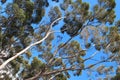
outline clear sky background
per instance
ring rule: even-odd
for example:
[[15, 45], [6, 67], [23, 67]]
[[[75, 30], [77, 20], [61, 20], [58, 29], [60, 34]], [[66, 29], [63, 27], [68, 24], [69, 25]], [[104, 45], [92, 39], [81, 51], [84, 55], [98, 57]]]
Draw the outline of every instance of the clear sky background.
[[[86, 71], [83, 71], [81, 75], [79, 77], [75, 76], [77, 77], [71, 75], [71, 78], [68, 80], [88, 80], [88, 77]], [[120, 0], [115, 0], [116, 2], [116, 6], [115, 10], [116, 14], [116, 20], [120, 20]], [[96, 4], [97, 2], [97, 0], [84, 0], [82, 1], [90, 3], [90, 6], [92, 6]], [[63, 0], [59, 0], [60, 2], [61, 3], [57, 3], [50, 1], [52, 0], [48, 0], [50, 3], [51, 8], [53, 6], [54, 6], [58, 5], [63, 2]], [[49, 8], [46, 8], [47, 11], [44, 18], [43, 17], [43, 21], [45, 19], [49, 19], [49, 16], [48, 18], [47, 14], [49, 10]], [[63, 24], [62, 20], [59, 25], [56, 27], [54, 28], [59, 29], [60, 27], [59, 26], [63, 25]], [[68, 39], [70, 38], [68, 36], [64, 35], [62, 36], [66, 36], [63, 40], [64, 42], [67, 38]], [[90, 53], [94, 52], [94, 49], [91, 49], [87, 52], [92, 52]], [[32, 51], [36, 54], [33, 55], [36, 56], [39, 54], [35, 51]], [[34, 27], [37, 27], [38, 25], [33, 24]], [[94, 75], [92, 80], [96, 80]], [[10, 2], [12, 2], [12, 0], [7, 0]], [[53, 42], [53, 44], [56, 44], [56, 42]], [[85, 63], [88, 64], [92, 62], [90, 62]], [[110, 65], [114, 65], [112, 64], [107, 64]], [[5, 3], [3, 7], [6, 5]], [[78, 41], [78, 38], [74, 38], [77, 39]], [[56, 34], [58, 34], [57, 32]], [[0, 5], [1, 5], [1, 4], [0, 3]], [[99, 55], [98, 56], [99, 58]], [[72, 72], [71, 73], [72, 75]]]
[[[78, 76], [74, 77], [76, 76], [70, 76], [72, 77], [68, 80], [88, 80], [88, 77], [86, 71], [82, 71], [82, 75]], [[116, 2], [115, 13], [116, 11], [116, 17], [115, 21], [120, 20], [120, 0], [115, 0]], [[91, 7], [97, 3], [97, 0], [82, 0], [89, 3], [90, 3], [91, 9], [93, 8]], [[107, 66], [112, 65], [116, 66], [116, 64], [114, 63], [108, 63], [105, 65], [109, 65]], [[94, 76], [91, 75], [92, 80], [96, 80], [95, 74]], [[88, 53], [91, 52], [89, 53], [94, 52], [93, 48], [92, 51], [90, 49]], [[92, 62], [90, 62], [85, 63], [88, 64]], [[100, 56], [99, 55], [97, 56], [96, 57], [96, 58]]]
[[[60, 2], [59, 3], [53, 2], [51, 1], [53, 0], [48, 0], [50, 4], [48, 8], [46, 8], [46, 13], [44, 18], [42, 19], [46, 21], [47, 19], [49, 23], [49, 20], [48, 13], [51, 7], [57, 6], [61, 3], [63, 2], [64, 4], [63, 0], [59, 0]], [[71, 72], [71, 78], [67, 80], [88, 80], [88, 76], [86, 71], [82, 71], [82, 74], [79, 76], [73, 76], [71, 71], [70, 74]], [[120, 7], [119, 3], [120, 5], [120, 0], [115, 0], [117, 4], [116, 5], [115, 11], [116, 13], [116, 20], [119, 20], [120, 18]], [[90, 7], [91, 5], [90, 9], [92, 9], [92, 5], [93, 7], [96, 3], [97, 5], [97, 0], [83, 0], [83, 2], [87, 2], [90, 3]], [[63, 24], [63, 23], [61, 20], [59, 25], [58, 23], [58, 25], [54, 27], [55, 30], [59, 30], [60, 28]], [[69, 38], [70, 37], [65, 34], [61, 35], [65, 38], [62, 39], [62, 42], [64, 42], [69, 39]], [[95, 52], [95, 49], [91, 48], [91, 50], [90, 48], [87, 52], [90, 54], [85, 57], [92, 55], [91, 54]], [[81, 41], [79, 42], [83, 44], [80, 45], [84, 45], [83, 41], [81, 40], [77, 37], [73, 38], [76, 40], [77, 40]], [[94, 76], [91, 75], [92, 80], [96, 80], [95, 74]], [[115, 63], [109, 63], [105, 65], [111, 66], [109, 65], [115, 65]], [[90, 61], [85, 63], [86, 65], [89, 64], [90, 64], [94, 61]], [[37, 53], [33, 55], [36, 56], [38, 55], [38, 52], [34, 51], [32, 52]], [[56, 39], [54, 42], [53, 40], [53, 44], [56, 45], [56, 41], [57, 43]], [[101, 55], [96, 55], [96, 58], [99, 58], [100, 56]], [[55, 33], [55, 35], [59, 35], [61, 33]], [[34, 27], [37, 27], [39, 25], [35, 25], [33, 24]], [[64, 16], [64, 13], [61, 14]]]

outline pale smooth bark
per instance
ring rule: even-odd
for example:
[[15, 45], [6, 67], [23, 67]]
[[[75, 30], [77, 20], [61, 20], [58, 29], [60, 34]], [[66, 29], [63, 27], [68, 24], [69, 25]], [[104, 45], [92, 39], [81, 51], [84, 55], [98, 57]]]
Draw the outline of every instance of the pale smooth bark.
[[53, 25], [55, 25], [53, 24], [60, 20], [66, 17], [61, 17], [52, 22], [47, 33], [46, 33], [45, 37], [38, 41], [28, 46], [24, 49], [21, 51], [17, 53], [15, 53], [17, 54], [7, 60], [1, 65], [0, 66], [0, 70], [4, 68], [8, 63], [17, 58], [17, 57], [25, 52], [32, 47], [43, 42], [51, 33], [53, 33], [51, 30]]

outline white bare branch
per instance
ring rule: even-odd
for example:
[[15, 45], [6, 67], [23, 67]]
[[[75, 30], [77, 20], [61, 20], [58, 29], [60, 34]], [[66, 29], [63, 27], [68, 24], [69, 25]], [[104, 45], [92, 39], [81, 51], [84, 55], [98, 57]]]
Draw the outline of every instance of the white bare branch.
[[60, 74], [61, 73], [57, 73], [48, 80], [53, 80], [56, 76]]
[[66, 17], [61, 17], [52, 22], [47, 33], [46, 33], [45, 37], [38, 41], [28, 46], [24, 49], [21, 51], [17, 53], [15, 53], [17, 54], [7, 60], [1, 65], [0, 66], [0, 70], [4, 68], [9, 62], [17, 58], [17, 57], [25, 52], [32, 47], [43, 42], [52, 32], [50, 32], [52, 28], [52, 27], [54, 24], [56, 22]]

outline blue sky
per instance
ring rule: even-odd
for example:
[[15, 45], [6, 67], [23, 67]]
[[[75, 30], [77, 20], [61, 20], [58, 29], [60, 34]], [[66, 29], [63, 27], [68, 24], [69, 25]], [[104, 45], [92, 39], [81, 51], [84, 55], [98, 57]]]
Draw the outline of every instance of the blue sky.
[[120, 20], [120, 0], [115, 0], [117, 5], [116, 6], [115, 10], [116, 14], [116, 20]]
[[[83, 80], [81, 79], [86, 80], [88, 80], [87, 76], [88, 78], [86, 71], [84, 71], [81, 73], [83, 74], [78, 77], [76, 76], [77, 77], [74, 76], [70, 76], [72, 77], [68, 80]], [[116, 15], [116, 20], [119, 20], [120, 18], [120, 0], [115, 0], [117, 4], [115, 9]], [[92, 4], [92, 6], [96, 4], [97, 2], [97, 0], [82, 0], [89, 3], [90, 3], [90, 7]], [[59, 3], [51, 2], [51, 0], [48, 1], [52, 4], [49, 5], [51, 6], [55, 5], [53, 6], [58, 5], [59, 5]], [[65, 35], [62, 36], [66, 36], [63, 41], [67, 39], [69, 39], [69, 37]], [[94, 49], [91, 49], [87, 52], [92, 52], [90, 53], [94, 52]], [[62, 20], [59, 25], [58, 26], [59, 26], [63, 25], [63, 24]], [[45, 18], [42, 19], [48, 19], [47, 13], [45, 17]], [[95, 79], [94, 75], [92, 80], [96, 80]], [[37, 54], [33, 55], [35, 56], [39, 53], [35, 52]], [[48, 12], [49, 10], [49, 8], [45, 8], [47, 9]], [[13, 0], [7, 0], [11, 2]], [[90, 62], [85, 63], [88, 64], [92, 62]], [[61, 2], [64, 0], [59, 0]], [[35, 27], [38, 25], [34, 25]], [[53, 44], [55, 43], [57, 42], [53, 42]], [[57, 28], [55, 27], [57, 29], [59, 28], [57, 27]], [[96, 56], [99, 57], [99, 56], [100, 55]], [[58, 32], [57, 34], [59, 34]], [[77, 39], [76, 37], [75, 39]], [[108, 65], [110, 65], [109, 63]], [[111, 65], [113, 65], [112, 63]], [[0, 5], [1, 5], [1, 4], [0, 3]], [[34, 51], [33, 50], [33, 52], [34, 52]]]
[[[71, 78], [67, 80], [83, 80], [81, 79], [86, 80], [88, 80], [87, 72], [85, 71], [83, 71], [81, 75], [79, 77], [77, 76], [73, 76], [71, 71], [70, 74], [71, 72]], [[117, 17], [116, 18], [117, 21], [120, 17], [119, 12], [120, 14], [120, 7], [118, 3], [120, 3], [120, 1], [118, 0], [116, 0], [116, 2], [117, 4], [115, 9]], [[97, 0], [84, 0], [82, 1], [90, 3], [91, 9], [93, 8], [91, 7], [97, 3]], [[50, 4], [50, 7], [53, 7], [58, 5], [64, 1], [62, 0], [60, 0], [60, 3], [53, 2], [50, 0], [48, 0]], [[50, 9], [51, 8], [46, 8], [46, 12], [47, 11], [44, 18], [42, 19], [45, 20], [49, 20], [49, 19], [48, 15], [47, 15]], [[60, 24], [59, 24], [53, 28], [56, 30], [60, 30], [58, 29], [63, 25], [63, 21], [60, 21]], [[69, 38], [70, 37], [65, 34], [61, 35], [65, 38], [61, 41], [63, 42], [69, 39]], [[89, 55], [86, 56], [88, 56], [95, 52], [95, 49], [92, 48], [88, 50]], [[91, 76], [92, 80], [96, 80], [96, 77], [95, 76]], [[83, 40], [81, 40], [76, 37], [73, 39], [78, 40], [81, 42]], [[94, 61], [90, 61], [85, 63], [85, 64], [89, 64]], [[105, 65], [108, 65], [106, 66], [113, 65], [113, 62], [112, 64], [110, 63]], [[57, 40], [53, 41], [53, 44], [56, 45], [56, 41]], [[55, 35], [59, 35], [61, 33], [55, 33]], [[101, 55], [97, 55], [96, 58], [99, 58], [100, 56]], [[37, 53], [33, 56], [35, 56], [39, 53], [35, 52]], [[35, 27], [38, 25], [34, 25]], [[84, 45], [83, 43], [82, 45]]]
[[[72, 76], [69, 80], [88, 80], [88, 77], [86, 71], [83, 71], [81, 76], [77, 77]], [[115, 0], [116, 2], [116, 6], [115, 10], [116, 14], [116, 20], [120, 20], [120, 7], [119, 3], [120, 5], [120, 0]], [[96, 1], [98, 0], [82, 0], [89, 3], [91, 4], [89, 5], [93, 5], [92, 6], [96, 4], [97, 2]], [[108, 63], [106, 65], [108, 66], [113, 65], [117, 66], [116, 65], [115, 63]], [[95, 76], [91, 76], [92, 78], [92, 80], [96, 80]], [[94, 53], [93, 49], [92, 51], [89, 50], [89, 52], [92, 52], [93, 51]], [[96, 56], [96, 58], [100, 57], [98, 56], [100, 55]], [[87, 64], [91, 63], [92, 62], [88, 62]]]
[[[71, 78], [68, 80], [83, 80], [81, 79], [86, 80], [88, 80], [87, 72], [85, 71], [84, 71], [81, 73], [83, 74], [78, 77], [79, 76], [73, 76], [71, 72]], [[119, 3], [120, 5], [120, 0], [115, 0], [117, 4], [116, 5], [115, 11], [116, 13], [116, 20], [119, 20], [120, 18], [120, 7]], [[92, 6], [96, 4], [97, 2], [97, 0], [84, 0], [82, 1], [90, 3], [90, 6]], [[90, 49], [89, 51], [88, 49], [88, 53], [92, 53], [96, 51], [94, 49]], [[108, 63], [104, 65], [107, 65], [105, 66], [115, 65], [116, 67], [116, 64], [114, 63]], [[91, 76], [92, 80], [96, 80], [95, 74], [94, 76]], [[86, 62], [85, 64], [89, 64], [93, 61], [88, 61], [90, 62]], [[100, 55], [97, 55], [96, 58], [100, 57]], [[77, 39], [76, 37], [75, 39]], [[91, 8], [92, 10], [92, 7]], [[100, 52], [99, 51], [99, 53], [100, 53]]]
[[[70, 76], [72, 77], [68, 80], [88, 80], [88, 77], [86, 71], [84, 71], [81, 73], [83, 74], [78, 77], [76, 76], [77, 77], [74, 76]], [[120, 0], [115, 0], [116, 2], [115, 13], [116, 11], [116, 20], [114, 21], [119, 20], [120, 20]], [[97, 2], [97, 0], [82, 0], [91, 4], [89, 5], [92, 6], [96, 4]], [[116, 64], [114, 63], [107, 63], [106, 66], [115, 65], [116, 67]], [[94, 76], [91, 76], [92, 80], [96, 80], [95, 74]], [[89, 53], [94, 52], [93, 48], [92, 50], [89, 50], [88, 53], [91, 52]], [[87, 64], [92, 63], [90, 61], [85, 64]], [[97, 55], [99, 56], [96, 56], [97, 59], [100, 55]]]

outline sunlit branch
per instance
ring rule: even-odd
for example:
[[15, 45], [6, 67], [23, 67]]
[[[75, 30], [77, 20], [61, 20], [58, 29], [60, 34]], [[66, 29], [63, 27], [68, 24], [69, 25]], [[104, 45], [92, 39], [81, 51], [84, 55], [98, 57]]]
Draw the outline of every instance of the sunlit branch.
[[30, 78], [24, 80], [34, 80], [38, 78], [38, 76], [42, 74], [42, 71], [39, 72], [39, 73], [34, 76]]
[[60, 74], [61, 73], [57, 73], [48, 80], [53, 80], [56, 76]]
[[[101, 63], [106, 62], [110, 62], [109, 59], [110, 59], [115, 56], [113, 56], [113, 55], [109, 57], [108, 58], [95, 63], [84, 68], [79, 67], [81, 68], [77, 68], [74, 66], [75, 67], [70, 67], [61, 69], [55, 70], [48, 72], [50, 71], [46, 71], [41, 74], [39, 73], [35, 76], [31, 78], [25, 80], [33, 80], [38, 78], [42, 76], [46, 76], [59, 73], [62, 72], [73, 70], [83, 70], [90, 69], [90, 68], [95, 66]], [[98, 53], [94, 53], [91, 57], [91, 58], [97, 54]], [[86, 61], [88, 59], [87, 57]]]
[[114, 56], [109, 56], [111, 57], [106, 58], [108, 59], [102, 60], [94, 64], [93, 63], [91, 67], [91, 65], [84, 68], [81, 68], [71, 67], [59, 70], [55, 70], [50, 72], [47, 72], [43, 73], [43, 77], [44, 76], [55, 74], [59, 72], [62, 72], [72, 70], [85, 70], [90, 68], [101, 63], [108, 61], [109, 63], [109, 59], [110, 59]]
[[15, 59], [20, 55], [24, 53], [29, 49], [34, 46], [43, 42], [51, 33], [50, 30], [51, 32], [52, 27], [54, 24], [56, 22], [66, 17], [63, 17], [59, 18], [52, 22], [49, 28], [47, 33], [46, 33], [45, 37], [38, 41], [28, 46], [24, 49], [21, 51], [17, 53], [15, 53], [17, 54], [7, 60], [1, 65], [0, 66], [0, 70], [4, 68], [9, 62]]

